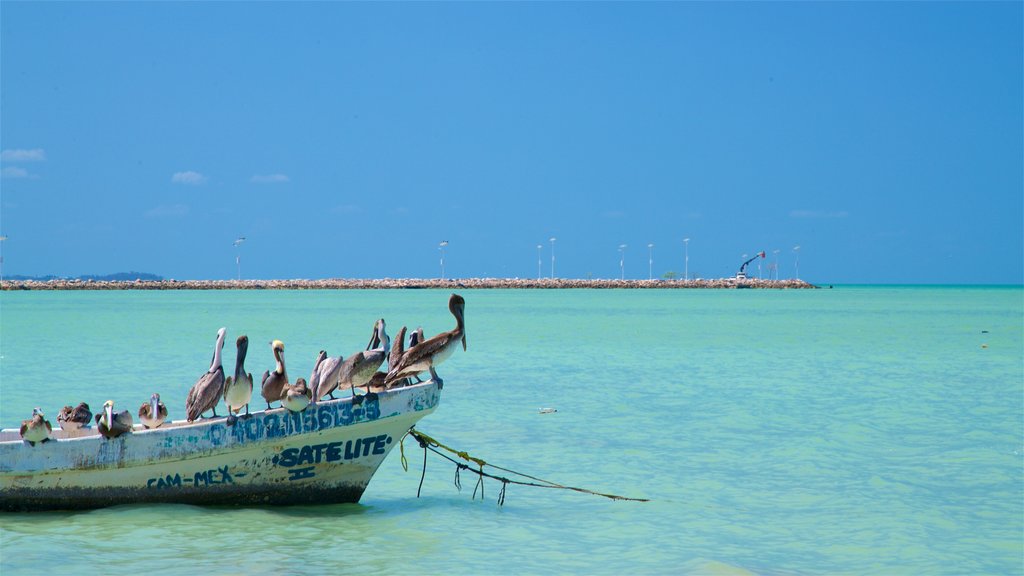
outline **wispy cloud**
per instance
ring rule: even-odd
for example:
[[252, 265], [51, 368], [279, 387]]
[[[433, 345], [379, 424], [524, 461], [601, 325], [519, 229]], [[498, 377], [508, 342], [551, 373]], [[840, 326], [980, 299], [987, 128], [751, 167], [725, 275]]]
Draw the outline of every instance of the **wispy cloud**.
[[255, 175], [249, 180], [253, 183], [262, 184], [284, 183], [290, 181], [289, 177], [285, 174], [275, 173], [276, 174], [264, 175]]
[[144, 215], [148, 218], [172, 218], [185, 216], [188, 212], [188, 206], [183, 204], [174, 204], [170, 205], [160, 205], [147, 211]]
[[790, 212], [790, 218], [817, 219], [830, 219], [845, 218], [849, 216], [848, 211], [835, 211], [813, 210], [794, 210]]
[[617, 210], [607, 210], [602, 213], [602, 217], [609, 219], [620, 219], [625, 217], [625, 213], [621, 211]]
[[183, 172], [177, 172], [172, 177], [172, 182], [189, 185], [199, 185], [205, 183], [207, 179], [207, 177], [195, 171], [187, 171]]
[[44, 161], [46, 158], [44, 149], [39, 148], [34, 149], [6, 149], [0, 152], [0, 159], [4, 162], [31, 162]]
[[36, 176], [31, 174], [26, 170], [19, 167], [10, 166], [8, 167], [4, 167], [0, 173], [4, 179], [21, 179], [36, 178]]

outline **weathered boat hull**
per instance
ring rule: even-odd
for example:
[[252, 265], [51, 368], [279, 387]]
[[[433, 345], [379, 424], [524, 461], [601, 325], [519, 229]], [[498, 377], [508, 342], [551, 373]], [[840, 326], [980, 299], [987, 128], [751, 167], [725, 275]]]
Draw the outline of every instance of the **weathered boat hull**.
[[9, 438], [18, 431], [4, 430], [0, 437], [0, 510], [17, 511], [96, 508], [129, 503], [181, 503], [205, 505], [277, 505], [357, 502], [380, 464], [410, 427], [437, 407], [440, 393], [433, 381], [378, 394], [354, 406], [351, 397], [316, 403], [299, 414], [280, 409], [254, 413], [230, 426], [223, 417], [191, 423], [174, 422], [153, 430], [140, 430], [108, 440], [89, 429], [66, 436], [55, 430], [56, 439], [34, 445]]

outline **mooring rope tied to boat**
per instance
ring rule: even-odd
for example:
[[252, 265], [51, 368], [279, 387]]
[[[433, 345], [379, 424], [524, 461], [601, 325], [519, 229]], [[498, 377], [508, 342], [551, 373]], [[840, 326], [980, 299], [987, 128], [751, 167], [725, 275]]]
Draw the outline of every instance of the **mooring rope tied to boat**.
[[[412, 427], [400, 441], [401, 464], [404, 470], [408, 472], [408, 462], [404, 450], [404, 441], [407, 436], [413, 436], [424, 451], [423, 465], [417, 495], [419, 499], [425, 476], [428, 450], [455, 464], [454, 484], [460, 492], [462, 487], [461, 482], [460, 471], [464, 470], [477, 474], [478, 478], [472, 496], [474, 500], [478, 489], [484, 500], [484, 478], [490, 478], [503, 483], [498, 498], [499, 507], [504, 504], [507, 486], [511, 484], [544, 488], [571, 490], [578, 492], [595, 495], [615, 500], [646, 502], [650, 499], [629, 497], [599, 492], [579, 487], [568, 486], [495, 465], [478, 458], [471, 456], [468, 452], [456, 450], [421, 432]], [[494, 475], [484, 471], [484, 465], [506, 473], [533, 480], [530, 482]], [[468, 462], [476, 465], [477, 469], [471, 468], [469, 464], [461, 462], [440, 451], [444, 450]]]

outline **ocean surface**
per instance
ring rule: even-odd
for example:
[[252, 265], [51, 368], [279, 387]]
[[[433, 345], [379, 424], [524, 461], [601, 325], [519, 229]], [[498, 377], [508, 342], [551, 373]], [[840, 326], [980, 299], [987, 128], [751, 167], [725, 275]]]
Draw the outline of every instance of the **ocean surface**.
[[[1019, 287], [839, 287], [817, 290], [466, 290], [467, 353], [460, 350], [437, 371], [446, 379], [440, 406], [417, 429], [492, 463], [557, 482], [651, 501], [627, 503], [569, 491], [509, 486], [504, 506], [498, 506], [499, 483], [487, 481], [484, 500], [472, 497], [473, 479], [463, 471], [461, 492], [453, 484], [454, 466], [431, 455], [420, 499], [416, 497], [423, 452], [410, 440], [404, 442], [411, 470], [403, 471], [397, 449], [384, 462], [359, 504], [269, 508], [201, 508], [181, 505], [129, 506], [78, 513], [0, 514], [0, 575], [56, 570], [71, 558], [86, 571], [184, 573], [295, 574], [1019, 574], [1024, 573], [1024, 291]], [[234, 366], [234, 337], [250, 335], [248, 368], [257, 376], [274, 365], [268, 341], [281, 338], [291, 377], [308, 376], [317, 350], [346, 355], [366, 347], [376, 317], [385, 317], [392, 336], [401, 325], [422, 326], [428, 336], [453, 327], [445, 290], [312, 291], [0, 292], [0, 425], [14, 428], [39, 405], [54, 423], [59, 407], [85, 400], [97, 410], [107, 398], [133, 411], [156, 390], [176, 420], [183, 417], [186, 392], [209, 364], [217, 328], [228, 327], [225, 366]]]

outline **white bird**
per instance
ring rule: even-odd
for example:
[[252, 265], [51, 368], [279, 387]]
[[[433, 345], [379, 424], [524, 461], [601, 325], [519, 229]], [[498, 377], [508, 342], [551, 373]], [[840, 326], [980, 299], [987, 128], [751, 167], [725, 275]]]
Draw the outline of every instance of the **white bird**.
[[449, 300], [449, 309], [456, 321], [456, 327], [452, 330], [437, 335], [412, 347], [404, 353], [397, 366], [391, 368], [386, 379], [388, 386], [392, 385], [402, 378], [428, 370], [440, 389], [443, 385], [443, 380], [436, 374], [435, 367], [443, 362], [452, 355], [460, 342], [466, 351], [466, 340], [464, 316], [465, 301], [459, 294], [452, 294]]

